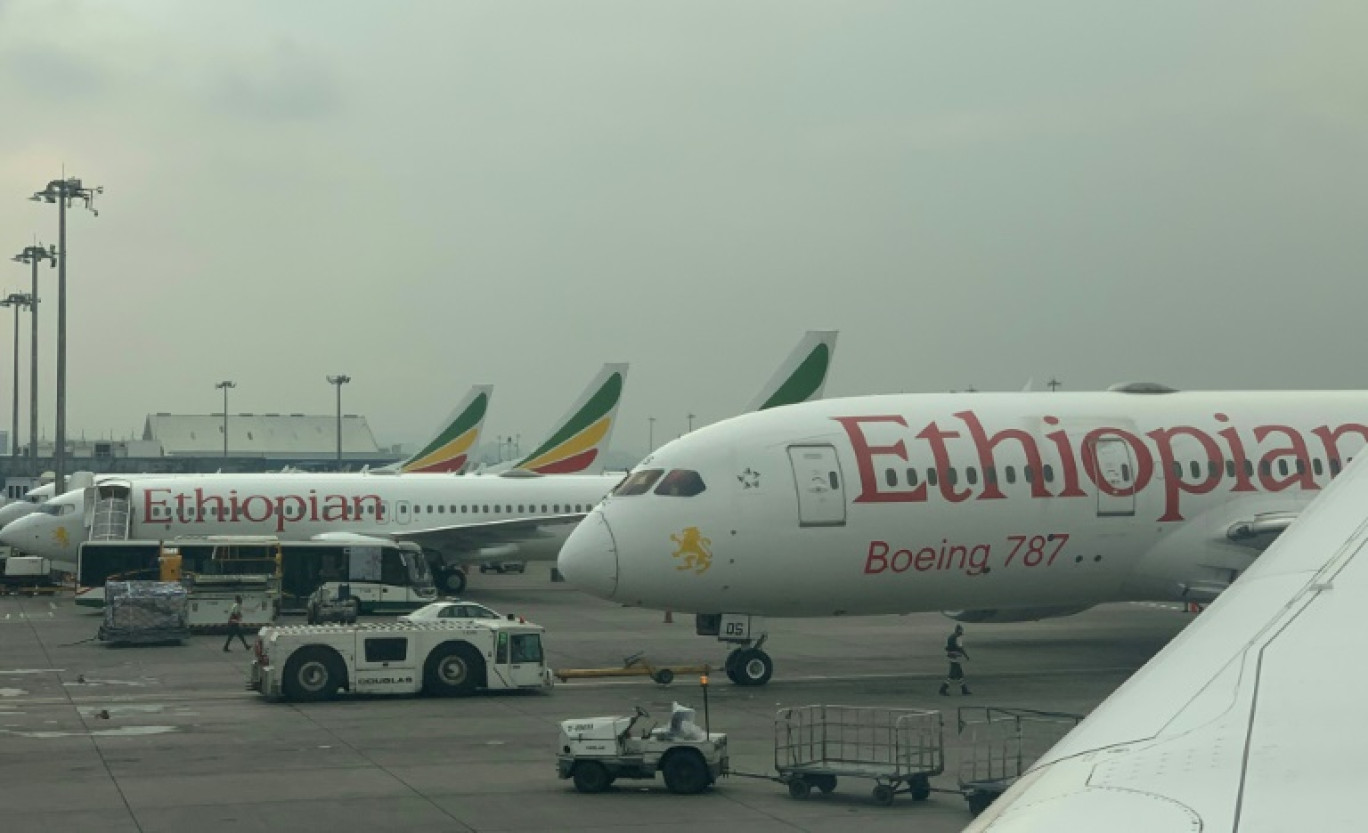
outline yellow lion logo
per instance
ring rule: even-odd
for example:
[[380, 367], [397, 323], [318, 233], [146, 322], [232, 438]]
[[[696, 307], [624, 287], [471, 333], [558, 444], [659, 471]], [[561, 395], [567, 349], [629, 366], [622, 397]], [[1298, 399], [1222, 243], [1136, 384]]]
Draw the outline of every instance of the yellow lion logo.
[[56, 543], [63, 547], [69, 547], [69, 538], [65, 527], [58, 526], [54, 531], [53, 536]]
[[698, 575], [710, 569], [712, 558], [710, 538], [703, 536], [697, 527], [687, 527], [679, 534], [671, 534], [670, 538], [678, 546], [673, 556], [677, 558], [683, 557], [683, 562], [676, 569], [685, 570], [693, 569]]

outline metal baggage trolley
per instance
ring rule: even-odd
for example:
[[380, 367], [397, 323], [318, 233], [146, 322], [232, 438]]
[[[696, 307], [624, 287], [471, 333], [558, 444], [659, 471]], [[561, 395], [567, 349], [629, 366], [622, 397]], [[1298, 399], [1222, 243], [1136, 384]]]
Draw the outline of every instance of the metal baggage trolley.
[[957, 712], [957, 735], [962, 739], [958, 783], [971, 813], [977, 816], [1004, 792], [1040, 757], [1082, 720], [1083, 715], [1012, 708], [976, 706], [959, 708]]
[[835, 790], [839, 776], [874, 779], [873, 798], [880, 805], [889, 806], [898, 792], [910, 793], [914, 801], [924, 801], [931, 793], [929, 778], [944, 772], [943, 722], [940, 711], [870, 707], [814, 705], [779, 709], [775, 721], [775, 765], [779, 780], [787, 785], [792, 798], [807, 798], [815, 788], [826, 794]]

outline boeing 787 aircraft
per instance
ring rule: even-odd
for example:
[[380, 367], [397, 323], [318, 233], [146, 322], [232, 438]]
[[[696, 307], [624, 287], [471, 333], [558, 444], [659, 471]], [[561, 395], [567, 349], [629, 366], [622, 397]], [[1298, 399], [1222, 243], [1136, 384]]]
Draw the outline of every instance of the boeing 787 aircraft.
[[651, 455], [573, 532], [558, 559], [563, 576], [585, 591], [623, 604], [698, 613], [699, 632], [735, 644], [725, 669], [737, 684], [763, 685], [772, 675], [765, 618], [945, 611], [964, 621], [1022, 621], [1072, 614], [1102, 602], [1129, 600], [1211, 601], [1233, 582], [1363, 446], [1368, 437], [1368, 392], [1177, 392], [1153, 385], [1128, 385], [1097, 393], [914, 394], [825, 400], [732, 418], [675, 440]]

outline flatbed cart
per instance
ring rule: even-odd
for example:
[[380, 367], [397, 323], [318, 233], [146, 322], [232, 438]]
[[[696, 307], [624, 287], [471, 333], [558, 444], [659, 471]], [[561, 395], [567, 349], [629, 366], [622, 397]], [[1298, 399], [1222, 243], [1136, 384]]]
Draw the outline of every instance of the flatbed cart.
[[986, 706], [960, 707], [957, 711], [957, 735], [962, 739], [958, 783], [972, 815], [977, 816], [1002, 794], [1037, 760], [1084, 718], [1078, 714]]
[[775, 768], [780, 782], [787, 785], [791, 798], [807, 799], [814, 788], [825, 794], [833, 791], [841, 777], [874, 779], [873, 798], [878, 805], [891, 806], [897, 793], [909, 793], [915, 801], [924, 801], [932, 791], [929, 779], [944, 772], [943, 720], [940, 711], [827, 705], [780, 708], [775, 717]]
[[573, 669], [560, 669], [553, 672], [555, 677], [562, 682], [572, 679], [580, 679], [637, 676], [644, 676], [661, 685], [670, 685], [677, 674], [696, 674], [706, 676], [712, 671], [708, 664], [656, 666], [645, 659], [642, 651], [624, 658], [622, 666], [609, 668]]

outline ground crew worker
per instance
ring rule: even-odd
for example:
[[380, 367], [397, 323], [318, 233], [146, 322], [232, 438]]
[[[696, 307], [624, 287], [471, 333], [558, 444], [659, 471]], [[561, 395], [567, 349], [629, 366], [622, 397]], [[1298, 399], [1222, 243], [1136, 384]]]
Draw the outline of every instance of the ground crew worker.
[[242, 598], [239, 594], [230, 608], [228, 618], [228, 633], [223, 648], [223, 652], [229, 652], [232, 638], [236, 636], [242, 643], [245, 649], [250, 650], [251, 646], [246, 641], [240, 626], [242, 615], [241, 606]]
[[962, 663], [969, 659], [968, 655], [963, 646], [962, 639], [963, 629], [961, 625], [956, 625], [954, 632], [947, 638], [945, 650], [949, 666], [946, 679], [940, 688], [939, 694], [943, 696], [949, 696], [951, 686], [958, 685], [961, 689], [961, 695], [970, 695], [971, 691], [966, 684]]

